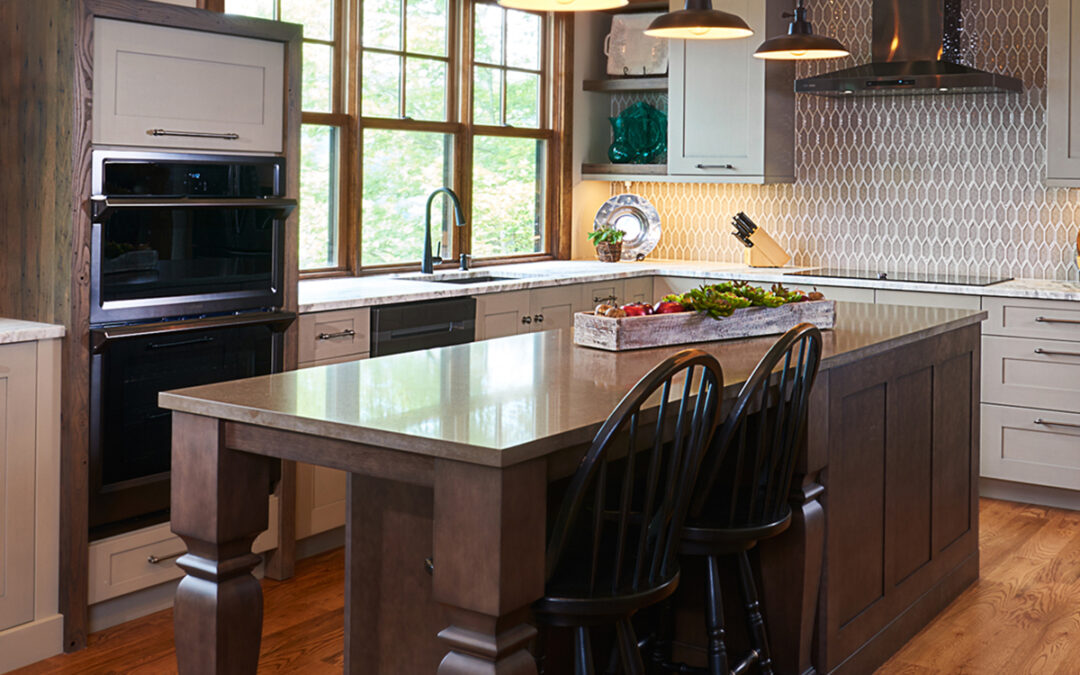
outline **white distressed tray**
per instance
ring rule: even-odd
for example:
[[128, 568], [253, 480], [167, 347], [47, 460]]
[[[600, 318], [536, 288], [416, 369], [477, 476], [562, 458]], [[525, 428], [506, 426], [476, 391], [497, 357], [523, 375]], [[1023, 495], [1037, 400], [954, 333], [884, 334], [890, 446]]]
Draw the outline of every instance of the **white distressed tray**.
[[822, 329], [832, 329], [835, 324], [835, 300], [821, 300], [812, 302], [792, 303], [775, 308], [755, 307], [736, 310], [731, 316], [718, 320], [696, 312], [687, 312], [639, 317], [611, 318], [584, 312], [574, 314], [574, 342], [578, 345], [611, 351], [620, 351], [672, 345], [714, 341], [783, 333], [801, 322], [811, 323]]

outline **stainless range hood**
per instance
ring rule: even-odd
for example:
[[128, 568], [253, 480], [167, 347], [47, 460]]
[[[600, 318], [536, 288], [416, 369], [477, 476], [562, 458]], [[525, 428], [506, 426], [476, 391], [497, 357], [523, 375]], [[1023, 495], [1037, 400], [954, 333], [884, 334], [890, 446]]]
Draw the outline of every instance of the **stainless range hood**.
[[796, 92], [833, 96], [959, 93], [1013, 93], [1023, 91], [1020, 79], [975, 69], [959, 63], [964, 32], [961, 23], [962, 0], [873, 0], [872, 17], [872, 63], [795, 81]]

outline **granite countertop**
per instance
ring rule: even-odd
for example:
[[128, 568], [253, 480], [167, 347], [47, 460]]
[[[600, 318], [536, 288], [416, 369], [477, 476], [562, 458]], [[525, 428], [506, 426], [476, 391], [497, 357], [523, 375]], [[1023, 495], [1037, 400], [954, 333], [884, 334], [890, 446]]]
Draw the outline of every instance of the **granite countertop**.
[[[424, 455], [493, 466], [512, 465], [589, 440], [620, 399], [654, 364], [689, 345], [616, 353], [575, 346], [569, 330], [534, 333], [306, 369], [161, 393], [158, 404], [168, 409], [321, 436]], [[834, 368], [932, 336], [983, 321], [985, 311], [842, 303], [834, 330], [824, 332], [823, 369]], [[727, 396], [733, 396], [775, 339], [776, 335], [694, 345], [715, 355], [723, 365]]]
[[0, 318], [0, 344], [6, 344], [58, 338], [64, 337], [65, 330], [63, 326], [50, 324]]
[[909, 291], [1052, 300], [1080, 301], [1080, 283], [1069, 281], [1019, 279], [987, 286], [970, 286], [876, 280], [846, 279], [806, 276], [791, 276], [786, 273], [811, 269], [803, 267], [756, 268], [734, 263], [667, 261], [666, 260], [609, 264], [596, 261], [556, 261], [477, 268], [472, 272], [513, 278], [505, 281], [468, 285], [458, 285], [399, 278], [391, 275], [309, 280], [299, 282], [299, 308], [302, 313], [493, 293], [617, 279], [659, 275], [721, 280], [737, 279], [770, 283], [780, 282], [803, 285], [855, 287]]

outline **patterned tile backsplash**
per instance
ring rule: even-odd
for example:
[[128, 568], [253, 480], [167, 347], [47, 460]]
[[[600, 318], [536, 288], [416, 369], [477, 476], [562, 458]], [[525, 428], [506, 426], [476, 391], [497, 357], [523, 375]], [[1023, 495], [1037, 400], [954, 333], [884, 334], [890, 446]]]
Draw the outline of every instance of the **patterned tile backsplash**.
[[[663, 217], [664, 233], [655, 258], [740, 261], [742, 246], [731, 235], [730, 218], [742, 209], [794, 254], [796, 265], [823, 265], [928, 272], [961, 271], [1058, 280], [1077, 279], [1074, 244], [1080, 220], [1080, 191], [1045, 186], [1047, 0], [966, 0], [964, 14], [966, 63], [1023, 79], [1026, 91], [1018, 95], [965, 95], [833, 98], [797, 96], [797, 182], [792, 185], [755, 186], [737, 185], [634, 183], [629, 189], [651, 200]], [[854, 55], [838, 61], [799, 64], [800, 78], [870, 61], [871, 0], [811, 0], [808, 4], [815, 30], [839, 38]], [[612, 194], [625, 191], [622, 183], [611, 183]]]

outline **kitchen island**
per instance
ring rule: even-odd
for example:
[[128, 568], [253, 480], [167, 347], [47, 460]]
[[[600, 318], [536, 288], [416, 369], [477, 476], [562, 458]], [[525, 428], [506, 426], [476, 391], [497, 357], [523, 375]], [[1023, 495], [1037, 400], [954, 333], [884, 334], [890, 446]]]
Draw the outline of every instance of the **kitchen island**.
[[[346, 564], [345, 671], [352, 673], [534, 673], [529, 605], [543, 594], [548, 484], [571, 474], [593, 434], [624, 394], [654, 365], [683, 346], [612, 354], [574, 346], [567, 331], [549, 331], [162, 393], [160, 404], [173, 410], [172, 528], [189, 546], [178, 564], [188, 573], [177, 593], [174, 624], [181, 673], [254, 673], [257, 664], [262, 601], [250, 542], [268, 525], [265, 501], [273, 459], [281, 457], [350, 471]], [[795, 519], [789, 531], [760, 548], [763, 593], [779, 673], [866, 673], [894, 651], [978, 576], [979, 325], [985, 312], [840, 303], [835, 330], [825, 332], [824, 355], [792, 497]], [[731, 399], [775, 337], [696, 345], [717, 356], [724, 368], [726, 401]]]

